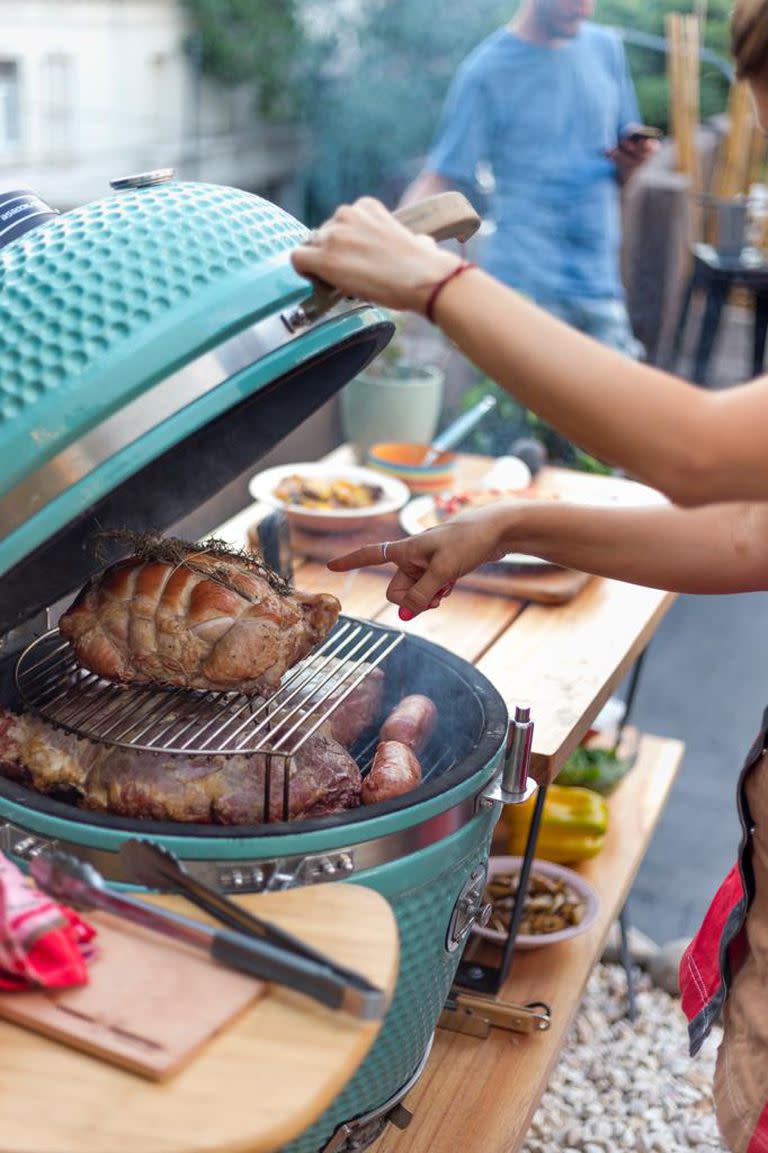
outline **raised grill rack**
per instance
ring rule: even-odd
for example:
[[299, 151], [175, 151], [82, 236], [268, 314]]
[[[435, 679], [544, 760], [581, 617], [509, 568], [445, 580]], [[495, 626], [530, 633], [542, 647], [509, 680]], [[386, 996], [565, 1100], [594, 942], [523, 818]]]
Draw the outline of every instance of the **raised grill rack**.
[[403, 634], [369, 623], [342, 617], [322, 645], [288, 673], [276, 694], [267, 700], [244, 695], [113, 684], [80, 667], [69, 644], [55, 628], [39, 638], [24, 651], [16, 667], [16, 685], [25, 706], [52, 724], [90, 741], [156, 753], [215, 755], [265, 753], [290, 758], [330, 718], [338, 707], [405, 639]]

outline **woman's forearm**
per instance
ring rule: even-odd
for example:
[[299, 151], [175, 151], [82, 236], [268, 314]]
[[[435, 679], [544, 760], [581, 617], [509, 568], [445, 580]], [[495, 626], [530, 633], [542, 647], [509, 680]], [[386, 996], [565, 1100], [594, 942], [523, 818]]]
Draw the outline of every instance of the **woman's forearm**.
[[737, 388], [709, 394], [661, 371], [633, 362], [562, 324], [475, 268], [456, 277], [456, 256], [409, 232], [377, 201], [364, 198], [352, 206], [343, 206], [307, 243], [292, 254], [294, 266], [305, 275], [319, 277], [337, 286], [344, 294], [370, 300], [392, 308], [423, 312], [436, 299], [436, 320], [464, 353], [517, 399], [577, 444], [662, 490], [678, 505], [705, 505], [714, 501], [768, 500], [768, 377]]
[[768, 424], [768, 379], [722, 393], [706, 393], [671, 375], [632, 361], [602, 346], [550, 316], [479, 271], [471, 271], [448, 285], [438, 300], [437, 319], [445, 332], [485, 373], [568, 438], [605, 461], [620, 466], [660, 490], [680, 505], [696, 505], [718, 500], [768, 499], [768, 452], [765, 447]]
[[768, 588], [768, 505], [729, 504], [689, 510], [671, 506], [625, 509], [584, 507], [555, 502], [542, 502], [529, 505], [511, 505], [507, 511], [503, 545], [511, 552], [525, 552], [567, 567], [632, 583], [684, 593], [711, 594], [751, 591]]

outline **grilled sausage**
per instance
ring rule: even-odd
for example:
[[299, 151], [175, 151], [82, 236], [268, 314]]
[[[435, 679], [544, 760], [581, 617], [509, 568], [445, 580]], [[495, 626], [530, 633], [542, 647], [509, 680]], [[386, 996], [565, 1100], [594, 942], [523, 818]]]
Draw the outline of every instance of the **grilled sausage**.
[[415, 752], [420, 752], [427, 743], [434, 729], [437, 718], [437, 710], [433, 701], [424, 695], [412, 695], [404, 698], [393, 710], [385, 721], [380, 731], [380, 740], [400, 742]]
[[410, 791], [420, 784], [422, 776], [420, 763], [410, 748], [400, 742], [392, 741], [383, 741], [378, 745], [371, 770], [362, 783], [362, 804], [371, 804], [393, 799]]

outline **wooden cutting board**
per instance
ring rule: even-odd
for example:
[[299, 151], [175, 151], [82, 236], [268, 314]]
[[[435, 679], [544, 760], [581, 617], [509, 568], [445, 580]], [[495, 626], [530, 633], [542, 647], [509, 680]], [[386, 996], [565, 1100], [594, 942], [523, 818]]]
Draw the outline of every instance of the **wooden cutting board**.
[[[552, 567], [527, 572], [501, 566], [489, 566], [466, 575], [459, 583], [463, 588], [544, 604], [564, 604], [577, 596], [591, 579], [588, 574]], [[291, 547], [294, 556], [323, 563], [334, 557], [368, 545], [402, 537], [403, 533], [398, 517], [375, 518], [366, 529], [350, 534], [324, 534], [290, 527]], [[258, 537], [255, 530], [249, 533], [249, 544], [257, 544]], [[392, 570], [383, 567], [375, 570], [385, 577]], [[301, 585], [300, 576], [297, 575], [297, 585]]]
[[88, 966], [89, 982], [85, 987], [49, 992], [0, 993], [0, 1016], [152, 1079], [163, 1080], [178, 1071], [213, 1037], [266, 992], [264, 983], [210, 961], [204, 953], [101, 912], [88, 918], [97, 930], [98, 953]]
[[[380, 1023], [361, 1023], [280, 988], [272, 987], [209, 1040], [195, 1057], [169, 1080], [157, 1083], [6, 1021], [0, 1021], [0, 1152], [5, 1153], [106, 1153], [131, 1148], [162, 1153], [273, 1153], [313, 1124], [345, 1085], [362, 1062], [379, 1031]], [[395, 918], [386, 900], [374, 891], [352, 884], [326, 884], [287, 892], [238, 898], [243, 905], [360, 972], [391, 993], [398, 975], [398, 936]], [[152, 900], [203, 921], [208, 919], [181, 899], [152, 896]], [[204, 1016], [203, 1000], [216, 1001], [213, 983], [189, 1013]]]

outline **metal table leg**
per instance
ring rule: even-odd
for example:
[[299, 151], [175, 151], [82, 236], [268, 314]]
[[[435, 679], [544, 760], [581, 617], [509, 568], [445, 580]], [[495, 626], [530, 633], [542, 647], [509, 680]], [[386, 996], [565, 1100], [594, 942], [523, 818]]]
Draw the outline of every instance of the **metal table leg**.
[[754, 376], [761, 375], [763, 371], [766, 345], [766, 339], [768, 335], [768, 295], [764, 292], [755, 292], [755, 312], [753, 336], [753, 363], [752, 367]]
[[706, 305], [695, 356], [693, 377], [695, 382], [704, 385], [706, 384], [708, 366], [711, 358], [718, 332], [723, 309], [728, 297], [730, 285], [727, 281], [718, 279], [710, 282], [707, 292]]
[[621, 963], [626, 975], [627, 983], [627, 998], [628, 1002], [627, 1017], [633, 1024], [637, 1018], [637, 1008], [635, 982], [628, 937], [629, 923], [626, 903], [619, 916], [620, 940], [620, 949]]
[[692, 301], [695, 290], [699, 286], [697, 273], [694, 269], [688, 280], [681, 303], [680, 311], [666, 365], [671, 371], [675, 371], [681, 352]]
[[514, 955], [517, 935], [522, 916], [529, 883], [532, 864], [534, 859], [547, 791], [547, 786], [541, 786], [538, 791], [524, 853], [518, 885], [518, 889], [511, 915], [510, 926], [499, 968], [464, 960], [460, 963], [455, 984], [487, 995], [496, 995], [508, 977]]
[[511, 916], [509, 932], [502, 959], [500, 974], [500, 986], [507, 980], [514, 955], [517, 936], [530, 880], [531, 869], [535, 854], [544, 806], [548, 790], [546, 786], [541, 786], [538, 791], [522, 863], [516, 896]]

